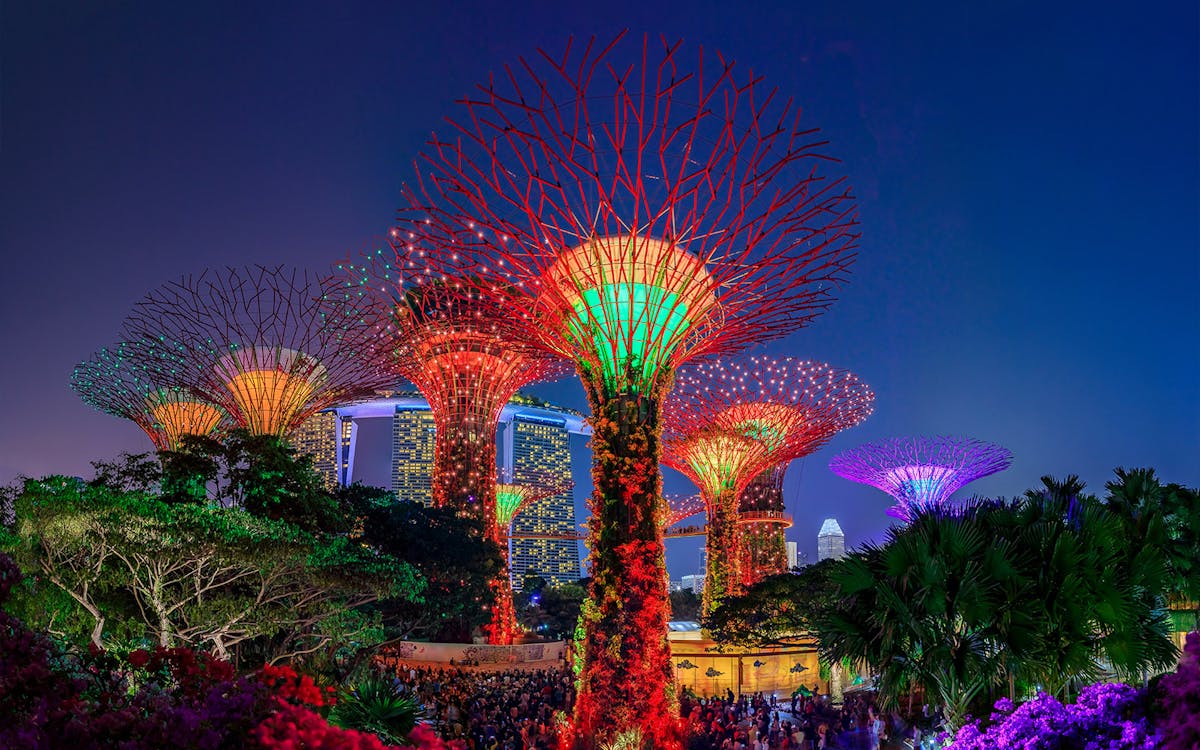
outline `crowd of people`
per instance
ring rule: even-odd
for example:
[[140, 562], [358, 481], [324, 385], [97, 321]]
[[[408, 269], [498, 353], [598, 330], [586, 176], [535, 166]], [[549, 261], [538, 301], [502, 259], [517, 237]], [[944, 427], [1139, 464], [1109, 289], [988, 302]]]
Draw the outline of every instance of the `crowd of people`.
[[419, 697], [424, 707], [426, 719], [441, 737], [464, 741], [471, 750], [541, 750], [556, 747], [554, 715], [557, 711], [570, 716], [574, 705], [574, 681], [566, 669], [503, 670], [499, 671], [470, 669], [459, 666], [441, 667], [400, 665], [394, 668], [393, 685], [400, 692], [413, 692]]
[[[565, 668], [480, 670], [467, 667], [400, 665], [391, 666], [396, 690], [416, 693], [425, 707], [426, 719], [443, 738], [462, 740], [470, 750], [540, 750], [557, 746], [555, 714], [570, 716], [575, 700], [573, 675]], [[680, 702], [687, 750], [877, 750], [890, 747], [912, 747], [913, 728], [875, 708], [871, 693], [847, 694], [840, 705], [834, 706], [828, 694], [778, 696], [767, 694], [699, 697], [685, 691]]]

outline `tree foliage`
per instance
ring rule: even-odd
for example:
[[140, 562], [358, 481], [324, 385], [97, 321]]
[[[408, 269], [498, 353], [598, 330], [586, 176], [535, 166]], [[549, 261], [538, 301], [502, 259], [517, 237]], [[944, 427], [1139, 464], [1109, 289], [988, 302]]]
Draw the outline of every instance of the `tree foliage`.
[[801, 569], [796, 573], [782, 573], [759, 581], [740, 595], [727, 599], [704, 623], [716, 641], [741, 646], [812, 645], [817, 619], [831, 609], [836, 603], [831, 575], [838, 565], [836, 560], [828, 559]]
[[149, 641], [163, 646], [190, 645], [208, 649], [218, 656], [260, 662], [311, 654], [329, 657], [336, 643], [357, 647], [383, 639], [377, 616], [364, 606], [381, 598], [417, 604], [425, 584], [416, 569], [401, 558], [348, 534], [354, 490], [326, 493], [308, 461], [274, 438], [236, 433], [223, 443], [207, 438], [188, 438], [181, 451], [129, 456], [96, 464], [96, 478], [89, 482], [61, 477], [28, 480], [6, 491], [10, 514], [0, 542], [32, 574], [9, 606], [36, 625], [70, 640], [102, 646], [109, 638]]
[[401, 557], [415, 568], [426, 582], [424, 605], [404, 597], [380, 600], [373, 607], [382, 617], [389, 639], [421, 637], [454, 642], [468, 642], [474, 630], [489, 621], [492, 594], [489, 583], [504, 566], [499, 545], [487, 539], [480, 517], [461, 515], [451, 508], [435, 508], [412, 502], [400, 501], [386, 491], [355, 485], [340, 492], [339, 496], [355, 519], [355, 535], [363, 542], [385, 554]]

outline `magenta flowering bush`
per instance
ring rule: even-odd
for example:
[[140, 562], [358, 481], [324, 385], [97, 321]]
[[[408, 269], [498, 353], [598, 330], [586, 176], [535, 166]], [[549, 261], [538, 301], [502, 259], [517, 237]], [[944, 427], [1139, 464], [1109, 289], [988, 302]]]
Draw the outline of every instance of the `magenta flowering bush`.
[[1141, 691], [1121, 683], [1091, 685], [1084, 689], [1075, 703], [1067, 705], [1044, 693], [1016, 707], [1007, 698], [996, 702], [994, 712], [987, 722], [980, 720], [963, 726], [948, 747], [954, 750], [993, 750], [998, 747], [1019, 750], [1062, 750], [1068, 748], [1083, 750], [1154, 750], [1162, 746], [1148, 715], [1145, 698]]
[[1163, 748], [1167, 750], [1193, 750], [1200, 747], [1200, 632], [1188, 633], [1183, 658], [1176, 672], [1163, 678], [1160, 684], [1162, 695], [1160, 706], [1162, 713], [1160, 724]]

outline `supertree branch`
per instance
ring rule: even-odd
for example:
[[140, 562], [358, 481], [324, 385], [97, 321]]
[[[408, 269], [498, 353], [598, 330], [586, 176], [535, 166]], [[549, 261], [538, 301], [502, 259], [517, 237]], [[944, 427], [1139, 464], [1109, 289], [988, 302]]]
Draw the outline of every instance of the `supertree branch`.
[[573, 489], [573, 482], [549, 475], [536, 476], [531, 483], [516, 484], [509, 472], [500, 476], [495, 488], [495, 503], [485, 512], [488, 532], [500, 546], [504, 555], [504, 568], [492, 583], [495, 600], [491, 622], [486, 628], [490, 644], [511, 645], [517, 628], [510, 575], [510, 536], [512, 523], [515, 517], [529, 506], [546, 498], [555, 496]]
[[920, 511], [945, 504], [953, 493], [970, 482], [1009, 468], [1013, 459], [1012, 453], [1001, 446], [972, 438], [944, 436], [894, 437], [840, 453], [831, 460], [830, 469], [843, 478], [875, 487], [892, 496], [896, 502], [886, 513], [906, 523]]
[[157, 361], [157, 347], [143, 346], [143, 342], [122, 342], [110, 348], [103, 348], [75, 367], [71, 379], [71, 387], [85, 403], [105, 413], [132, 421], [145, 431], [158, 451], [177, 450], [184, 435], [208, 435], [217, 430], [227, 415], [222, 409], [183, 387], [172, 385], [156, 375], [157, 370], [177, 364], [169, 360]]
[[631, 42], [620, 35], [609, 44], [568, 44], [562, 54], [542, 53], [505, 69], [461, 102], [460, 115], [428, 143], [391, 238], [397, 267], [415, 283], [466, 283], [501, 301], [526, 324], [536, 345], [573, 361], [592, 406], [595, 487], [590, 545], [594, 574], [584, 642], [585, 655], [573, 730], [578, 747], [614, 743], [671, 747], [679, 743], [672, 669], [666, 642], [667, 597], [659, 516], [660, 406], [678, 366], [698, 355], [732, 351], [800, 329], [827, 306], [853, 260], [858, 225], [853, 197], [845, 180], [827, 171], [833, 164], [816, 129], [800, 123], [799, 108], [720, 55], [686, 53], [680, 43]]
[[676, 495], [664, 497], [665, 510], [662, 515], [662, 521], [664, 529], [668, 529], [680, 523], [691, 516], [706, 512], [706, 504], [702, 495], [696, 494], [688, 495]]
[[[822, 363], [785, 358], [750, 357], [743, 362], [698, 363], [681, 368], [665, 408], [665, 463], [689, 476], [698, 486], [708, 505], [707, 548], [708, 555], [704, 599], [704, 613], [710, 613], [724, 598], [737, 594], [745, 580], [740, 524], [740, 500], [747, 485], [762, 472], [815, 451], [838, 432], [858, 424], [872, 413], [874, 394], [855, 374]], [[764, 513], [755, 514], [758, 523], [784, 522], [781, 511], [777, 520]]]
[[536, 382], [558, 379], [570, 370], [565, 360], [528, 343], [528, 330], [511, 309], [490, 295], [481, 294], [466, 283], [411, 283], [394, 268], [394, 255], [376, 251], [364, 254], [358, 262], [338, 264], [348, 293], [370, 301], [376, 311], [376, 317], [388, 323], [381, 337], [389, 353], [389, 363], [397, 375], [411, 381], [428, 401], [436, 426], [432, 495], [434, 504], [466, 510], [494, 509], [496, 476], [495, 437], [498, 420], [505, 405], [520, 388]]
[[284, 438], [309, 416], [327, 407], [360, 401], [393, 384], [394, 377], [382, 364], [378, 333], [380, 325], [370, 304], [347, 291], [338, 279], [297, 269], [255, 266], [209, 271], [169, 283], [149, 293], [137, 306], [124, 325], [132, 340], [157, 343], [186, 366], [159, 370], [155, 375], [174, 385], [202, 395], [225, 410], [237, 427]]
[[762, 471], [749, 482], [741, 494], [739, 502], [739, 525], [742, 536], [741, 561], [742, 587], [748, 587], [768, 576], [785, 572], [787, 568], [787, 556], [785, 530], [792, 524], [785, 511], [783, 491], [783, 480], [789, 463], [780, 462]]

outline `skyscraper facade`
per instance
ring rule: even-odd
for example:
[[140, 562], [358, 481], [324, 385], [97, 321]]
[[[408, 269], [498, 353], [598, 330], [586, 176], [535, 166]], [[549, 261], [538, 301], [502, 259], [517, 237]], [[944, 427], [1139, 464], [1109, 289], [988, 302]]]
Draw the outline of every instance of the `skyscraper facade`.
[[435, 427], [433, 414], [427, 406], [414, 405], [410, 406], [398, 406], [393, 416], [391, 463], [391, 489], [400, 500], [418, 502], [428, 505], [432, 504], [432, 474], [434, 459]]
[[[572, 535], [579, 531], [576, 527], [573, 490], [569, 489], [533, 504], [514, 519], [512, 533], [511, 573], [515, 589], [519, 590], [526, 576], [532, 574], [540, 575], [552, 584], [573, 583], [580, 578], [578, 543]], [[570, 435], [567, 419], [548, 413], [517, 412], [502, 424], [501, 455], [505, 470], [511, 473], [514, 483], [534, 483], [547, 480], [568, 482], [571, 478]]]
[[314, 468], [320, 475], [327, 490], [332, 490], [338, 487], [341, 452], [340, 418], [335, 411], [330, 410], [317, 413], [306, 420], [289, 436], [289, 442], [299, 454], [311, 456]]
[[[431, 504], [435, 424], [427, 403], [417, 394], [398, 393], [317, 415], [326, 419], [311, 431], [322, 439], [305, 438], [305, 451], [314, 454], [314, 465], [325, 466], [324, 472], [342, 486], [367, 476], [368, 483], [382, 484], [383, 468], [378, 450], [359, 451], [361, 422], [390, 419], [390, 490], [400, 499]], [[519, 394], [502, 410], [497, 438], [499, 463], [515, 483], [533, 483], [549, 479], [571, 479], [571, 436], [591, 433], [581, 415]], [[575, 582], [581, 575], [578, 535], [573, 490], [567, 490], [524, 508], [514, 521], [511, 573], [518, 590], [527, 574], [538, 574], [553, 584]]]
[[844, 534], [839, 524], [835, 518], [828, 518], [824, 520], [818, 535], [817, 541], [818, 553], [818, 561], [831, 558], [838, 559], [845, 557], [845, 551]]

